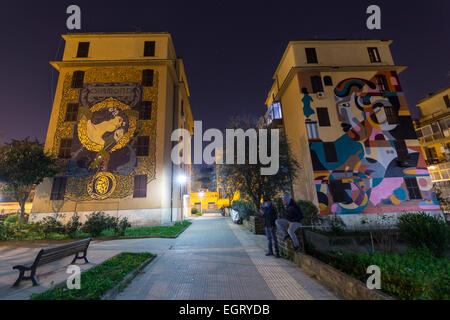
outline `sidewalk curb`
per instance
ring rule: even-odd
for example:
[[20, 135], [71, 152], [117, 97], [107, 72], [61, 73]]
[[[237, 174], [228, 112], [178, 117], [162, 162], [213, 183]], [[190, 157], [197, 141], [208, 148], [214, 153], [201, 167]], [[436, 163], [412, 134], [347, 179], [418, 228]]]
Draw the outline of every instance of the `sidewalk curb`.
[[101, 300], [112, 300], [139, 274], [148, 264], [154, 260], [157, 256], [155, 253], [153, 256], [149, 258], [145, 261], [129, 274], [113, 288], [109, 290], [102, 296]]

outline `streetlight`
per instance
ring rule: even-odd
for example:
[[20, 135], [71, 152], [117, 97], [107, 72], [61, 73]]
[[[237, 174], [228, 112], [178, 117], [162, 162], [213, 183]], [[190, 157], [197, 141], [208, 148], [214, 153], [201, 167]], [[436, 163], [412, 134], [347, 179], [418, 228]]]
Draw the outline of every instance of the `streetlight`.
[[199, 195], [201, 199], [201, 213], [203, 213], [203, 210], [202, 212], [203, 208], [203, 202], [204, 192], [200, 192]]

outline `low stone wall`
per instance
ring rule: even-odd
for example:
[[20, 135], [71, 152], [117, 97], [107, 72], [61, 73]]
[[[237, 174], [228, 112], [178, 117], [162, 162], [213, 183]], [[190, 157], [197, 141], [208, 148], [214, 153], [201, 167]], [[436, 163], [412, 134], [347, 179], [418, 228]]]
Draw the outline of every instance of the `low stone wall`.
[[305, 253], [305, 238], [303, 229], [299, 229], [296, 233], [299, 240], [300, 246], [299, 252], [294, 252], [291, 238], [289, 238], [284, 242], [281, 234], [278, 230], [277, 233], [278, 241], [281, 255], [287, 259], [291, 260], [305, 271], [309, 275], [330, 290], [337, 296], [343, 299], [354, 300], [390, 300], [394, 299], [378, 290], [369, 290], [364, 283], [348, 275]]
[[243, 220], [243, 225], [250, 231], [255, 234], [262, 235], [266, 234], [265, 233], [264, 229], [263, 222], [262, 218], [258, 216], [251, 216], [250, 215], [249, 220]]

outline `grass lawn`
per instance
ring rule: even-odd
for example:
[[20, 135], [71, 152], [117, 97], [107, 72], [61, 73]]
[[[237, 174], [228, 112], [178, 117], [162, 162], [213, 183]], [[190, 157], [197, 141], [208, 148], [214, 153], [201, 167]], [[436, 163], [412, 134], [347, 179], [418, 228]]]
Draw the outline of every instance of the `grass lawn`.
[[[178, 222], [171, 226], [165, 226], [143, 227], [134, 227], [126, 229], [125, 235], [119, 238], [138, 237], [174, 237], [180, 232], [187, 228], [192, 223], [185, 220], [182, 222]], [[106, 230], [102, 232], [101, 237], [105, 237], [114, 236], [113, 230]]]
[[116, 286], [127, 275], [149, 258], [154, 255], [150, 253], [121, 253], [116, 256], [112, 257], [101, 264], [81, 273], [81, 287], [79, 290], [75, 289], [69, 290], [66, 284], [60, 287], [48, 290], [40, 294], [33, 294], [31, 300], [100, 300], [105, 293]]

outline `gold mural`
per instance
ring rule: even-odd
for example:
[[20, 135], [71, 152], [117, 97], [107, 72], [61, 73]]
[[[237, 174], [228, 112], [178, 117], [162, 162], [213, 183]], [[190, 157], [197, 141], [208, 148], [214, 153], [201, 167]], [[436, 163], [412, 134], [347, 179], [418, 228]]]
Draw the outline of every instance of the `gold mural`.
[[[156, 154], [156, 123], [158, 100], [158, 73], [155, 69], [153, 87], [142, 87], [142, 100], [152, 102], [151, 115], [151, 120], [138, 120], [138, 111], [126, 104], [112, 97], [97, 103], [90, 107], [80, 105], [78, 121], [76, 125], [72, 122], [65, 122], [66, 109], [69, 103], [79, 103], [80, 89], [72, 88], [72, 73], [66, 73], [64, 77], [61, 107], [59, 111], [52, 151], [57, 155], [61, 139], [68, 138], [78, 139], [85, 149], [97, 153], [98, 161], [92, 161], [90, 168], [92, 174], [85, 176], [75, 176], [69, 174], [67, 184], [65, 198], [76, 201], [101, 200], [109, 198], [122, 198], [133, 194], [134, 174], [147, 174], [147, 183], [155, 179]], [[137, 157], [137, 166], [130, 172], [123, 174], [107, 172], [105, 168], [109, 155], [127, 146], [131, 146], [137, 135], [149, 136], [149, 157]], [[98, 68], [85, 68], [84, 83], [113, 83], [128, 82], [140, 83], [142, 78], [142, 68], [130, 67], [110, 67]], [[110, 144], [102, 134], [103, 127], [95, 127], [90, 120], [92, 113], [107, 109], [112, 113], [120, 111], [126, 114], [127, 123], [123, 117], [115, 115], [107, 125], [114, 129]], [[128, 130], [122, 130], [118, 127], [126, 125]]]

